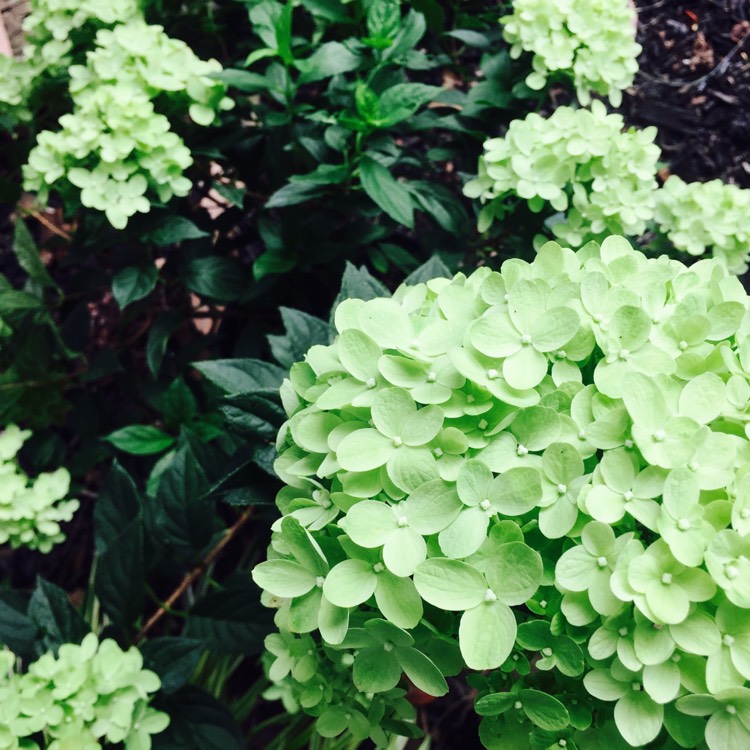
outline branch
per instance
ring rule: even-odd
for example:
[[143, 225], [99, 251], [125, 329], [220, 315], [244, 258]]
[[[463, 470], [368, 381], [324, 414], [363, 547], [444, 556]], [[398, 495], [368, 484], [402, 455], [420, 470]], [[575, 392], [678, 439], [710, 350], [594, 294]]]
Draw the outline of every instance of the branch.
[[243, 526], [250, 520], [254, 507], [249, 507], [225, 533], [219, 542], [211, 549], [202, 562], [186, 575], [178, 586], [160, 607], [149, 619], [136, 635], [133, 641], [134, 645], [139, 643], [168, 612], [186, 591], [206, 570], [218, 557]]

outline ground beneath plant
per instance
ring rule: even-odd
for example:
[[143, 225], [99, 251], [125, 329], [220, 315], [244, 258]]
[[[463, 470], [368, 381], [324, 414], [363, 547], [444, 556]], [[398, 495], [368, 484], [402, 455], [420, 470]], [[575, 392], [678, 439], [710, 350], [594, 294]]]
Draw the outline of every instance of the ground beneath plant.
[[750, 188], [750, 4], [745, 0], [696, 0], [692, 2], [669, 0], [636, 0], [638, 11], [638, 40], [643, 47], [635, 84], [625, 99], [623, 110], [629, 121], [638, 126], [656, 125], [659, 130], [658, 141], [669, 169], [661, 177], [673, 172], [688, 181], [705, 181], [717, 178]]

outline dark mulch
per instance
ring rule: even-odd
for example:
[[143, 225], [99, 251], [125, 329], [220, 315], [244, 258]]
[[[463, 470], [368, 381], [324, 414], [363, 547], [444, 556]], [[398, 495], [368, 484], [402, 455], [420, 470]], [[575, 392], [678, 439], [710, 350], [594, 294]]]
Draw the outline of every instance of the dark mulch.
[[659, 128], [658, 142], [671, 171], [688, 181], [705, 181], [716, 178], [750, 188], [750, 4], [745, 0], [696, 0], [689, 2], [670, 0], [636, 0], [639, 13], [638, 40], [644, 49], [639, 61], [640, 70], [631, 93], [625, 100], [624, 111], [630, 121], [640, 127], [655, 125]]

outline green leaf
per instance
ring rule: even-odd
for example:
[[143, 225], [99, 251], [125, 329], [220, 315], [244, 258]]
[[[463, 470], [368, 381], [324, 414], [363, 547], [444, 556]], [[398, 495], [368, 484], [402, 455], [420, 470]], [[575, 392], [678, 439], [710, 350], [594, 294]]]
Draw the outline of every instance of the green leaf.
[[413, 205], [409, 191], [393, 177], [389, 170], [370, 157], [364, 156], [360, 163], [360, 175], [363, 188], [370, 198], [386, 213], [397, 222], [411, 229], [414, 229]]
[[117, 625], [126, 628], [131, 625], [142, 612], [143, 606], [145, 572], [143, 520], [137, 517], [124, 526], [118, 536], [110, 541], [106, 548], [98, 555], [94, 581], [94, 588], [104, 610]]
[[404, 672], [417, 688], [431, 696], [442, 696], [448, 692], [448, 686], [442, 674], [435, 664], [425, 655], [412, 647], [401, 647], [396, 649], [396, 656]]
[[360, 67], [363, 60], [360, 56], [351, 51], [346, 45], [335, 41], [331, 41], [320, 45], [311, 56], [304, 60], [298, 60], [294, 63], [301, 73], [299, 83], [302, 84], [316, 81], [343, 73], [355, 70]]
[[384, 128], [388, 128], [410, 117], [421, 106], [434, 99], [443, 92], [443, 88], [419, 83], [399, 83], [386, 90], [380, 97], [380, 114], [378, 125]]
[[139, 516], [141, 509], [141, 500], [134, 481], [121, 465], [115, 461], [105, 479], [94, 507], [94, 529], [95, 547], [97, 554], [101, 554], [119, 535], [124, 527]]
[[285, 368], [290, 368], [295, 362], [303, 360], [306, 353], [312, 346], [317, 344], [326, 345], [330, 343], [331, 335], [331, 329], [325, 321], [303, 312], [289, 308], [281, 307], [280, 312], [286, 333], [284, 336], [274, 335], [267, 336], [274, 358]]
[[151, 741], [153, 750], [244, 750], [246, 746], [242, 732], [227, 708], [209, 693], [194, 686], [186, 686], [166, 697], [162, 707], [170, 716], [170, 724], [164, 732], [152, 736]]
[[534, 724], [542, 729], [553, 732], [563, 730], [568, 726], [570, 719], [568, 712], [564, 705], [556, 698], [543, 692], [531, 689], [523, 689], [520, 694], [523, 710], [526, 715]]
[[148, 367], [153, 375], [157, 376], [162, 364], [170, 337], [184, 323], [184, 317], [181, 311], [174, 310], [162, 314], [157, 317], [149, 332], [146, 349], [146, 356]]
[[424, 283], [435, 278], [451, 278], [451, 271], [438, 255], [432, 255], [430, 259], [423, 264], [406, 277], [403, 284], [412, 285], [416, 285], [420, 283]]
[[92, 631], [79, 612], [72, 604], [67, 595], [62, 589], [39, 577], [29, 602], [27, 614], [35, 623], [43, 633], [42, 641], [45, 648], [57, 653], [58, 647], [64, 643], [80, 643], [86, 634]]
[[215, 528], [215, 511], [213, 503], [204, 496], [208, 488], [208, 482], [204, 473], [189, 445], [185, 444], [177, 449], [161, 476], [153, 512], [156, 529], [165, 542], [172, 544], [186, 554], [193, 554], [203, 549], [209, 542]]
[[164, 246], [179, 243], [183, 241], [203, 238], [209, 236], [209, 233], [200, 229], [191, 221], [185, 217], [172, 215], [164, 220], [156, 229], [150, 231], [144, 238], [151, 241], [158, 246]]
[[209, 77], [221, 81], [231, 87], [246, 93], [253, 93], [267, 89], [272, 89], [273, 85], [271, 80], [263, 75], [239, 69], [225, 68], [225, 69], [211, 73]]
[[149, 425], [130, 425], [107, 435], [103, 439], [109, 442], [118, 449], [134, 455], [150, 455], [162, 452], [172, 447], [175, 443], [175, 438], [156, 427]]
[[477, 606], [464, 612], [461, 618], [459, 629], [459, 645], [466, 664], [470, 669], [481, 670], [498, 668], [511, 654], [515, 642], [517, 627], [515, 618], [511, 609], [500, 601], [484, 601]]
[[12, 247], [19, 264], [28, 275], [30, 279], [43, 287], [59, 288], [46, 269], [40, 257], [38, 249], [24, 221], [19, 218], [15, 224]]
[[245, 291], [248, 285], [248, 279], [244, 267], [236, 260], [224, 257], [212, 256], [192, 260], [187, 264], [183, 276], [183, 281], [189, 289], [200, 295], [220, 301], [233, 301], [239, 299]]
[[476, 713], [480, 716], [496, 716], [506, 712], [512, 707], [518, 699], [518, 694], [510, 692], [502, 692], [500, 693], [494, 693], [483, 696], [475, 701], [475, 707]]
[[418, 566], [414, 575], [414, 582], [417, 590], [424, 600], [437, 607], [449, 611], [460, 611], [475, 607], [483, 602], [488, 587], [481, 573], [470, 565], [461, 561], [442, 558], [433, 558], [423, 562]]
[[194, 363], [194, 367], [210, 381], [229, 394], [237, 394], [250, 393], [263, 389], [273, 389], [278, 390], [286, 374], [285, 371], [275, 365], [255, 359], [225, 359]]
[[[265, 209], [280, 208], [300, 204], [322, 195], [326, 192], [325, 185], [315, 182], [296, 181], [288, 183], [277, 190], [271, 195], [265, 205]], [[265, 270], [263, 275], [273, 272], [273, 270]], [[256, 279], [262, 278], [256, 271]]]
[[203, 641], [213, 651], [224, 654], [241, 655], [252, 655], [260, 653], [263, 648], [263, 640], [273, 627], [271, 614], [268, 609], [262, 606], [257, 595], [258, 590], [241, 587], [222, 590], [209, 593], [200, 598], [189, 612], [184, 636]]
[[362, 560], [343, 560], [332, 568], [323, 585], [323, 594], [330, 603], [340, 607], [355, 607], [368, 600], [375, 591], [378, 584], [378, 577], [374, 570], [372, 565]]
[[186, 685], [193, 674], [200, 658], [205, 649], [204, 643], [200, 640], [177, 637], [164, 636], [149, 640], [139, 647], [144, 659], [144, 668], [154, 671], [161, 680], [161, 692], [172, 693]]
[[125, 309], [128, 305], [145, 297], [155, 288], [157, 277], [157, 269], [155, 265], [151, 264], [144, 266], [130, 266], [117, 273], [114, 277], [112, 283], [112, 292], [121, 310]]
[[342, 279], [341, 287], [334, 303], [334, 310], [344, 299], [361, 299], [367, 301], [377, 298], [390, 296], [390, 291], [381, 282], [374, 278], [364, 266], [359, 269], [347, 261]]
[[16, 591], [0, 590], [0, 644], [4, 645], [23, 658], [33, 658], [38, 655], [33, 652], [33, 647], [39, 628], [32, 618], [27, 615], [28, 602]]

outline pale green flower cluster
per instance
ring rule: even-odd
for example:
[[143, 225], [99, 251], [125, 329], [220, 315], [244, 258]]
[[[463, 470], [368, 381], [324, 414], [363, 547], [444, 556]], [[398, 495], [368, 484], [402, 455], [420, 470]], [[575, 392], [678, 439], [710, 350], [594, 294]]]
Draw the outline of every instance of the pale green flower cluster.
[[100, 30], [96, 37], [97, 49], [87, 54], [88, 66], [71, 66], [70, 71], [74, 111], [60, 118], [61, 130], [41, 132], [24, 168], [24, 185], [27, 190], [37, 191], [43, 201], [52, 187], [59, 190], [67, 200], [80, 194], [82, 205], [104, 211], [112, 226], [122, 229], [136, 212], [149, 212], [151, 198], [155, 196], [163, 202], [188, 193], [191, 183], [183, 171], [192, 164], [192, 158], [182, 139], [170, 129], [169, 119], [154, 110], [153, 100], [165, 98], [171, 115], [189, 114], [197, 124], [210, 125], [219, 111], [230, 108], [233, 102], [225, 96], [226, 86], [208, 76], [222, 67], [215, 61], [202, 61], [181, 41], [169, 38], [161, 27], [136, 19], [110, 30]]
[[724, 259], [732, 271], [739, 274], [747, 271], [750, 254], [750, 227], [746, 218], [750, 215], [750, 191], [717, 179], [704, 183], [697, 182], [687, 183], [673, 174], [658, 192], [655, 208], [655, 219], [658, 226], [676, 248], [694, 255], [701, 255], [710, 247], [715, 257]]
[[465, 185], [464, 192], [468, 197], [481, 199], [484, 204], [479, 220], [480, 231], [486, 230], [496, 218], [502, 218], [508, 211], [508, 199], [517, 196], [527, 201], [531, 209], [538, 212], [549, 206], [559, 212], [566, 212], [565, 218], [551, 227], [555, 235], [575, 248], [588, 240], [610, 234], [638, 235], [645, 231], [647, 222], [652, 219], [657, 185], [655, 177], [660, 151], [654, 143], [656, 128], [625, 130], [622, 115], [608, 114], [602, 102], [594, 101], [589, 109], [558, 108], [548, 119], [532, 112], [523, 120], [511, 121], [506, 137], [489, 139], [484, 145], [484, 155], [480, 157], [478, 177]]
[[66, 539], [60, 527], [60, 523], [70, 521], [80, 505], [76, 499], [64, 500], [70, 488], [70, 476], [66, 469], [60, 468], [53, 472], [43, 473], [32, 479], [26, 475], [15, 459], [25, 440], [31, 435], [31, 431], [22, 431], [15, 425], [10, 425], [0, 432], [0, 544], [10, 544], [13, 548], [22, 547], [48, 552], [57, 544]]
[[[252, 572], [268, 605], [277, 607], [278, 634], [269, 638], [269, 675], [279, 684], [274, 694], [318, 717], [329, 736], [381, 716], [404, 675], [429, 695], [446, 692], [445, 676], [466, 668], [495, 671], [476, 677], [483, 737], [525, 746], [599, 748], [607, 717], [617, 743], [721, 750], [750, 746], [750, 317], [747, 296], [739, 281], [717, 260], [702, 260], [689, 267], [668, 258], [648, 259], [619, 236], [572, 251], [548, 242], [531, 263], [511, 258], [499, 272], [483, 267], [470, 274], [399, 288], [392, 298], [345, 300], [335, 312], [336, 339], [330, 346], [314, 346], [281, 387], [288, 418], [278, 437], [276, 470], [285, 483], [268, 558]], [[389, 732], [406, 734], [414, 727], [387, 714]], [[535, 679], [547, 671], [553, 682]], [[460, 663], [450, 657], [457, 644]]]
[[0, 126], [11, 127], [18, 121], [28, 121], [31, 115], [26, 106], [33, 84], [34, 72], [31, 67], [8, 56], [0, 55], [0, 115], [7, 120]]
[[168, 715], [148, 706], [152, 694], [161, 687], [157, 674], [143, 668], [143, 658], [134, 646], [124, 652], [112, 638], [100, 642], [95, 634], [89, 633], [80, 645], [67, 643], [60, 646], [58, 656], [48, 652], [31, 664], [25, 674], [19, 674], [13, 670], [15, 658], [10, 652], [0, 652], [0, 749], [5, 750], [39, 750], [39, 745], [32, 738], [42, 732], [47, 739], [46, 750], [99, 750], [107, 743], [124, 743], [125, 750], [150, 750], [151, 736], [165, 730], [169, 723]]
[[511, 56], [517, 58], [524, 52], [533, 52], [533, 71], [525, 81], [531, 89], [543, 89], [550, 74], [560, 72], [573, 79], [579, 101], [585, 105], [591, 100], [591, 90], [607, 97], [614, 106], [619, 106], [622, 99], [622, 91], [631, 85], [638, 69], [637, 58], [642, 48], [635, 40], [635, 8], [626, 0], [514, 0], [512, 14], [501, 18], [505, 38], [511, 45]]
[[75, 38], [85, 29], [92, 34], [95, 29], [122, 23], [141, 15], [141, 3], [137, 0], [32, 0], [30, 13], [23, 22], [26, 42], [24, 55], [34, 69], [38, 72], [69, 65]]

